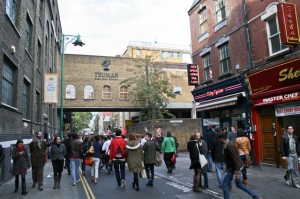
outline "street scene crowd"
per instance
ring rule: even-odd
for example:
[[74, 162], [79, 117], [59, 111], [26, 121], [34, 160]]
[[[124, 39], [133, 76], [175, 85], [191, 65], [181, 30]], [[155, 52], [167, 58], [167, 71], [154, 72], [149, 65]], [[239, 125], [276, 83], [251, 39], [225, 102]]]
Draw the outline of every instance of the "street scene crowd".
[[[53, 189], [61, 189], [62, 173], [65, 168], [72, 179], [72, 185], [75, 186], [80, 182], [80, 176], [90, 175], [93, 184], [97, 185], [99, 174], [99, 169], [106, 169], [108, 174], [115, 174], [117, 188], [124, 190], [127, 186], [125, 167], [132, 173], [132, 188], [140, 192], [140, 188], [139, 177], [148, 178], [146, 187], [154, 187], [154, 171], [156, 166], [162, 166], [163, 161], [166, 168], [166, 173], [171, 174], [176, 168], [176, 160], [178, 144], [176, 137], [173, 136], [172, 132], [167, 131], [164, 137], [161, 128], [158, 128], [155, 135], [147, 132], [141, 138], [134, 133], [128, 135], [122, 134], [121, 130], [117, 129], [114, 133], [106, 135], [92, 135], [84, 136], [80, 133], [69, 133], [67, 137], [63, 141], [60, 136], [55, 136], [50, 142], [46, 142], [42, 137], [42, 132], [37, 132], [35, 137], [27, 148], [21, 139], [17, 140], [16, 144], [12, 152], [13, 164], [13, 168], [12, 173], [15, 177], [15, 192], [19, 192], [19, 178], [21, 178], [21, 194], [26, 196], [27, 192], [25, 176], [29, 167], [32, 167], [32, 189], [36, 188], [43, 192], [44, 165], [51, 158], [53, 170]], [[216, 128], [213, 126], [208, 126], [207, 135], [207, 140], [203, 139], [202, 134], [198, 131], [191, 135], [186, 147], [190, 157], [190, 166], [186, 169], [191, 169], [195, 172], [192, 181], [193, 185], [192, 190], [196, 193], [209, 188], [209, 181], [207, 172], [213, 172], [212, 166], [215, 165], [215, 171], [219, 186], [222, 190], [224, 199], [229, 199], [232, 186], [231, 182], [234, 181], [237, 187], [247, 193], [253, 198], [258, 199], [263, 198], [251, 188], [251, 181], [247, 176], [247, 169], [250, 165], [249, 158], [251, 147], [250, 141], [243, 129], [236, 129], [232, 126], [229, 133], [226, 128]], [[287, 133], [282, 136], [280, 146], [280, 151], [282, 159], [286, 161], [287, 166], [286, 173], [282, 175], [287, 185], [293, 186], [300, 189], [298, 173], [299, 156], [300, 150], [299, 141], [294, 132], [293, 124], [287, 126]], [[86, 172], [86, 166], [91, 167], [90, 174]]]

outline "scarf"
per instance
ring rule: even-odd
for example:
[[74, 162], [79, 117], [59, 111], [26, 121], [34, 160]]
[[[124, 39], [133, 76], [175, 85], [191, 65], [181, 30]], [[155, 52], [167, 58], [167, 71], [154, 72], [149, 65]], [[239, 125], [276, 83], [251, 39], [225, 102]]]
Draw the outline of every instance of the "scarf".
[[24, 146], [21, 147], [17, 146], [17, 148], [19, 152], [23, 152], [25, 148]]

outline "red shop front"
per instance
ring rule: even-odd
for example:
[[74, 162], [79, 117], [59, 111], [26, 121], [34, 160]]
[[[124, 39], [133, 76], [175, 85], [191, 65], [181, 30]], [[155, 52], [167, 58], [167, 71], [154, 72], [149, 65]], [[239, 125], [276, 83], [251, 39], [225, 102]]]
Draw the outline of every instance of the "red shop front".
[[255, 143], [255, 163], [277, 164], [275, 165], [279, 167], [282, 163], [279, 151], [280, 137], [286, 132], [285, 129], [286, 125], [291, 123], [295, 125], [295, 132], [300, 138], [300, 61], [300, 57], [277, 65], [265, 68], [260, 70], [252, 71], [248, 74], [248, 79], [251, 91], [251, 109]]

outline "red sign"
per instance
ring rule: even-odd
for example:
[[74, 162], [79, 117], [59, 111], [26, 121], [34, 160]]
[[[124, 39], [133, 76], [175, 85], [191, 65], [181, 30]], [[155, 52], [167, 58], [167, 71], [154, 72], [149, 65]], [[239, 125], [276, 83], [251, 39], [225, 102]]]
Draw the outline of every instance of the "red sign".
[[297, 18], [296, 5], [291, 3], [278, 3], [277, 6], [278, 21], [280, 33], [280, 36], [282, 44], [290, 45], [293, 44], [298, 44], [300, 43], [299, 38], [299, 30]]
[[298, 106], [293, 106], [289, 107], [277, 108], [275, 110], [276, 117], [281, 117], [291, 115], [299, 115], [300, 113], [300, 107]]
[[264, 105], [275, 104], [287, 102], [298, 100], [300, 99], [300, 92], [295, 92], [291, 93], [288, 93], [280, 95], [273, 96], [257, 99], [254, 102], [255, 106], [260, 106]]
[[274, 66], [257, 71], [249, 74], [248, 77], [249, 82], [252, 94], [252, 98], [260, 98], [266, 96], [270, 96], [283, 93], [296, 91], [300, 91], [300, 58]]
[[191, 85], [198, 86], [200, 82], [199, 81], [199, 66], [197, 65], [192, 64], [188, 64], [187, 66], [188, 74], [188, 85], [193, 86]]

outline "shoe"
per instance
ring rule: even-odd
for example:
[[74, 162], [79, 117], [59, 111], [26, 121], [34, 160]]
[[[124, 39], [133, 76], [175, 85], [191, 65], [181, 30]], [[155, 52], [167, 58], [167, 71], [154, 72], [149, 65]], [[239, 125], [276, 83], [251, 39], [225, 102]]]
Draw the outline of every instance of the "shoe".
[[249, 180], [245, 179], [244, 178], [243, 183], [245, 186], [248, 186], [248, 181]]
[[79, 179], [75, 182], [78, 183], [82, 181]]
[[145, 185], [148, 187], [150, 187], [150, 181], [147, 181], [149, 182]]
[[208, 189], [210, 187], [207, 185], [205, 185], [201, 188], [204, 189]]
[[296, 186], [295, 184], [296, 188], [300, 189], [300, 185], [296, 184]]
[[39, 189], [39, 191], [43, 191], [43, 187], [41, 186], [37, 189]]
[[286, 181], [287, 186], [288, 185], [292, 185], [291, 181]]
[[22, 195], [26, 195], [28, 192], [27, 191], [23, 191], [22, 194]]
[[121, 181], [121, 185], [122, 189], [125, 189], [126, 187], [126, 183], [124, 179]]
[[285, 181], [288, 181], [287, 177], [285, 175], [284, 177]]
[[85, 171], [82, 171], [82, 175], [85, 176]]
[[74, 181], [73, 186], [76, 186], [76, 183]]
[[197, 187], [192, 191], [197, 192], [201, 192], [202, 190], [198, 187]]
[[153, 187], [153, 181], [150, 181], [150, 187]]

